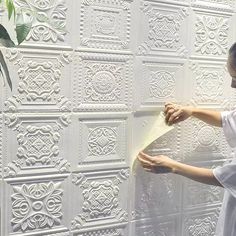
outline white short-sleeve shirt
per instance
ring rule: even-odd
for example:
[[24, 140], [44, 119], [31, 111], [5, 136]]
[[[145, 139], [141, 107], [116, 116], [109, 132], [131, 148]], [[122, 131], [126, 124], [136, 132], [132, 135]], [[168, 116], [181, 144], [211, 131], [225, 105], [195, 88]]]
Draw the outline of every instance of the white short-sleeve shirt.
[[[221, 168], [220, 166], [213, 169], [213, 173], [217, 180], [221, 183], [225, 190], [223, 202], [216, 229], [216, 233], [215, 236], [236, 236], [236, 157], [234, 160], [225, 164]], [[228, 143], [232, 148], [236, 148], [236, 109], [232, 111], [223, 112], [221, 113], [223, 130], [225, 135], [225, 137]]]

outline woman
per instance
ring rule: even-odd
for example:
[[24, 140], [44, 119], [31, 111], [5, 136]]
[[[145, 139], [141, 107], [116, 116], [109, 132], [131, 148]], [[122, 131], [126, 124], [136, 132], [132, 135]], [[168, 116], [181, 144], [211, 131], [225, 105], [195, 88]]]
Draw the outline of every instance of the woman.
[[[150, 156], [140, 151], [138, 158], [141, 164], [146, 171], [157, 173], [172, 173], [184, 176], [191, 179], [202, 183], [224, 187], [225, 191], [223, 202], [217, 225], [215, 236], [236, 236], [236, 159], [229, 163], [224, 165], [224, 166], [213, 169], [201, 168], [188, 165], [175, 161], [164, 155], [156, 156]], [[182, 106], [172, 103], [167, 103], [165, 106], [166, 122], [171, 125], [185, 120], [191, 117], [197, 118], [208, 124], [215, 126], [222, 127], [227, 141], [232, 148], [236, 147], [236, 109], [232, 111], [222, 112], [215, 111], [195, 108], [196, 107]], [[230, 47], [227, 63], [228, 72], [232, 78], [231, 87], [236, 88], [236, 42]]]

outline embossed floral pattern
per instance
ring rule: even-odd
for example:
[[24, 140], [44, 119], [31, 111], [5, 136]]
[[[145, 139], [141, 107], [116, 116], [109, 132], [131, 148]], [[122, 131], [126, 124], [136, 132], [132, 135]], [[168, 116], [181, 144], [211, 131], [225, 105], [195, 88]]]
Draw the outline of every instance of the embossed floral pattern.
[[[58, 40], [63, 41], [65, 40], [66, 31], [62, 29], [66, 26], [66, 18], [67, 8], [65, 4], [65, 0], [61, 0], [57, 1], [53, 0], [34, 0], [26, 1], [16, 0], [15, 2], [19, 8], [24, 8], [37, 13], [36, 17], [33, 23], [32, 28], [28, 36], [27, 35], [27, 40], [50, 42], [50, 41], [54, 43], [58, 41]], [[52, 24], [42, 21], [46, 16]]]
[[197, 16], [197, 20], [195, 25], [196, 29], [196, 33], [195, 44], [196, 52], [198, 52], [204, 55], [215, 55], [215, 56], [219, 55], [226, 54], [228, 45], [228, 36], [229, 24], [228, 19], [222, 18], [224, 17], [206, 16]]
[[139, 54], [145, 55], [148, 54], [155, 54], [159, 51], [163, 53], [163, 50], [167, 50], [169, 52], [176, 53], [183, 57], [187, 52], [185, 46], [184, 46], [180, 36], [182, 26], [184, 18], [189, 14], [186, 8], [176, 8], [173, 10], [169, 10], [153, 3], [147, 1], [143, 1], [142, 6], [141, 4], [141, 9], [145, 15], [146, 20], [147, 24], [146, 28], [148, 29], [145, 34], [144, 41], [139, 47]]
[[[71, 62], [71, 54], [63, 52], [63, 53], [55, 55], [49, 57], [48, 55], [42, 54], [41, 57], [28, 55], [17, 50], [8, 50], [6, 56], [8, 60], [18, 67], [19, 83], [17, 89], [19, 93], [14, 95], [6, 100], [4, 103], [8, 111], [12, 111], [16, 112], [19, 109], [33, 109], [47, 107], [49, 106], [61, 111], [71, 111], [71, 103], [65, 96], [60, 94], [61, 88], [62, 87], [60, 82], [62, 75], [62, 68]], [[28, 106], [33, 105], [35, 106]]]
[[156, 15], [152, 17], [149, 21], [150, 29], [149, 33], [149, 37], [155, 47], [164, 47], [169, 48], [174, 47], [175, 43], [179, 41], [180, 37], [179, 36], [179, 29], [180, 25], [178, 21], [176, 21], [174, 15], [168, 15], [156, 14]]
[[212, 152], [216, 152], [223, 151], [223, 148], [221, 151], [221, 146], [222, 146], [219, 140], [220, 140], [220, 130], [219, 130], [204, 123], [200, 121], [195, 121], [193, 124], [193, 128], [191, 134], [191, 135], [193, 138], [191, 146], [191, 151], [204, 152], [209, 152], [210, 149]]
[[211, 236], [215, 235], [215, 230], [216, 222], [212, 220], [211, 216], [203, 218], [198, 218], [196, 219], [192, 222], [193, 224], [189, 226], [189, 232], [191, 236], [200, 236], [204, 235]]
[[12, 209], [13, 219], [10, 221], [13, 225], [13, 230], [18, 231], [20, 230], [24, 232], [28, 230], [33, 230], [37, 229], [50, 228], [61, 223], [62, 211], [61, 213], [62, 203], [62, 197], [63, 191], [60, 187], [60, 183], [55, 183], [51, 182], [49, 183], [41, 183], [28, 185], [24, 184], [21, 186], [17, 186], [13, 187], [14, 193], [11, 197], [12, 197]]
[[86, 63], [85, 68], [85, 93], [84, 100], [88, 102], [88, 101], [92, 102], [99, 101], [103, 102], [106, 101], [116, 101], [121, 99], [122, 92], [122, 76], [123, 68], [120, 66], [115, 64], [103, 63], [99, 64], [93, 63]]
[[[187, 204], [185, 204], [189, 207], [195, 207], [204, 206], [204, 204], [216, 204], [221, 202], [222, 198], [222, 191], [219, 187], [215, 186], [211, 186], [199, 184], [194, 182], [194, 183], [191, 182], [187, 187], [186, 194]], [[187, 194], [190, 193], [192, 194]]]
[[53, 97], [54, 94], [58, 94], [60, 90], [60, 87], [58, 82], [60, 78], [61, 74], [60, 70], [52, 68], [54, 67], [52, 63], [50, 62], [36, 63], [38, 62], [29, 61], [28, 64], [27, 68], [22, 68], [18, 71], [21, 81], [19, 84], [18, 91], [25, 94], [28, 101], [33, 101], [37, 100], [42, 101], [51, 101]]
[[130, 36], [130, 25], [131, 17], [130, 6], [132, 2], [127, 0], [121, 1], [117, 1], [109, 0], [105, 1], [95, 0], [89, 1], [81, 1], [80, 43], [83, 46], [94, 48], [113, 49], [115, 50], [120, 49], [128, 49]]
[[95, 21], [96, 31], [101, 34], [106, 35], [114, 35], [116, 27], [115, 28], [117, 19], [116, 18], [113, 14], [108, 12], [106, 12], [98, 14]]
[[112, 181], [105, 181], [103, 182], [91, 182], [90, 186], [85, 190], [83, 191], [83, 195], [85, 200], [83, 205], [83, 209], [85, 212], [89, 212], [91, 218], [97, 218], [100, 216], [106, 217], [111, 215], [113, 210], [117, 208], [118, 204], [118, 198], [119, 188], [112, 183]]
[[94, 129], [90, 129], [90, 131], [88, 139], [88, 148], [91, 153], [92, 154], [97, 156], [98, 155], [105, 155], [112, 154], [114, 151], [116, 147], [117, 139], [117, 135], [115, 129], [113, 129], [109, 127], [98, 127]]
[[118, 111], [130, 109], [131, 104], [132, 92], [132, 82], [130, 79], [133, 73], [132, 70], [132, 58], [128, 55], [122, 55], [106, 53], [94, 53], [80, 52], [76, 58], [78, 61], [76, 73], [77, 73], [77, 79], [75, 76], [73, 87], [73, 97], [76, 104], [76, 110], [95, 111], [107, 110]]
[[87, 178], [83, 173], [75, 174], [74, 173], [72, 181], [74, 184], [78, 185], [83, 189], [82, 193], [84, 200], [82, 207], [82, 213], [76, 216], [72, 222], [72, 230], [83, 228], [81, 227], [87, 227], [90, 225], [94, 225], [94, 222], [99, 222], [103, 224], [109, 219], [109, 223], [126, 223], [128, 220], [128, 216], [127, 212], [120, 207], [119, 196], [120, 188], [117, 186], [129, 178], [129, 169], [121, 169], [115, 176], [114, 173], [115, 172], [108, 174], [112, 176], [107, 176], [104, 178], [99, 178], [94, 180], [94, 176], [89, 178]]
[[159, 71], [155, 72], [152, 72], [150, 80], [150, 91], [151, 97], [160, 98], [164, 98], [168, 97], [172, 94], [175, 84], [175, 82], [174, 73], [173, 73], [166, 71]]
[[50, 126], [44, 126], [40, 127], [32, 126], [28, 126], [25, 133], [20, 133], [17, 137], [18, 142], [20, 146], [18, 149], [17, 156], [26, 160], [26, 164], [29, 165], [33, 165], [38, 162], [43, 164], [47, 164], [51, 162], [51, 157], [56, 156], [58, 155], [59, 151], [57, 144], [59, 140], [60, 136], [58, 132], [53, 131], [53, 128]]
[[213, 101], [222, 96], [223, 92], [223, 73], [211, 70], [203, 70], [202, 68], [201, 73], [201, 74], [196, 77], [197, 86], [196, 87], [196, 97], [201, 97], [203, 101], [208, 101], [213, 100]]

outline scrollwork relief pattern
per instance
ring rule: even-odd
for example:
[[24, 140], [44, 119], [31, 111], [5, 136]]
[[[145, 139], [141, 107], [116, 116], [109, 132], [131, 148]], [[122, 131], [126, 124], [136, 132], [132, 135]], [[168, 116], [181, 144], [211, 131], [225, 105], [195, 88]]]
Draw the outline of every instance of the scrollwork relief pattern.
[[85, 95], [84, 100], [88, 102], [90, 101], [92, 102], [99, 101], [103, 102], [110, 101], [119, 101], [121, 100], [122, 92], [122, 78], [123, 68], [120, 66], [115, 65], [117, 64], [107, 64], [109, 63], [104, 64], [86, 63], [85, 66], [85, 82], [84, 80], [85, 88]]
[[67, 127], [70, 123], [70, 115], [60, 115], [55, 117], [55, 120], [51, 121], [52, 125], [45, 125], [46, 121], [45, 120], [40, 124], [36, 125], [25, 125], [26, 120], [29, 119], [30, 121], [30, 117], [20, 117], [19, 115], [13, 114], [12, 115], [8, 114], [9, 115], [5, 115], [5, 124], [10, 128], [18, 132], [17, 137], [16, 135], [19, 146], [16, 155], [19, 159], [11, 161], [4, 169], [4, 177], [16, 177], [20, 171], [22, 173], [28, 169], [36, 169], [40, 166], [46, 168], [54, 168], [61, 173], [69, 171], [70, 165], [67, 160], [59, 156], [59, 148], [58, 144], [61, 137], [60, 132], [63, 128]]
[[203, 15], [205, 16], [198, 15], [197, 18], [195, 25], [196, 29], [195, 46], [195, 50], [202, 55], [212, 55], [216, 56], [225, 55], [227, 52], [228, 44], [229, 22], [227, 18], [211, 16]]
[[[105, 110], [121, 111], [130, 109], [131, 101], [132, 81], [130, 81], [130, 76], [132, 76], [132, 62], [130, 56], [123, 55], [119, 55], [91, 53], [81, 53], [76, 56], [78, 65], [76, 69], [76, 76], [73, 82], [74, 89], [73, 93], [74, 103], [76, 106], [75, 110], [83, 110], [89, 111], [100, 110], [104, 111]], [[77, 76], [80, 79], [76, 79]]]
[[[35, 42], [50, 42], [55, 43], [59, 41], [65, 41], [66, 29], [65, 31], [67, 12], [66, 1], [64, 0], [54, 1], [56, 0], [34, 0], [26, 1], [16, 0], [15, 2], [19, 8], [23, 8], [28, 10], [32, 12], [37, 12], [36, 16], [33, 21], [32, 28], [27, 38], [28, 41], [32, 40]], [[49, 19], [48, 22], [43, 19]]]
[[144, 43], [139, 46], [139, 54], [144, 55], [154, 52], [158, 50], [165, 50], [169, 51], [176, 52], [182, 56], [184, 56], [187, 52], [180, 39], [180, 31], [181, 25], [185, 17], [189, 14], [186, 8], [180, 9], [176, 9], [176, 11], [171, 13], [166, 10], [161, 11], [154, 5], [145, 1], [143, 1], [141, 9], [148, 19], [148, 27], [149, 29], [147, 39]]
[[118, 185], [129, 178], [129, 170], [121, 170], [116, 176], [110, 179], [96, 180], [91, 180], [83, 174], [74, 174], [72, 181], [74, 184], [79, 186], [83, 189], [82, 193], [84, 200], [82, 207], [83, 213], [76, 216], [72, 222], [72, 230], [80, 229], [84, 227], [92, 221], [104, 221], [108, 218], [112, 219], [115, 222], [128, 222], [128, 216], [127, 212], [120, 208], [119, 203], [119, 193], [120, 191]]
[[193, 124], [194, 126], [192, 134], [194, 138], [193, 137], [192, 149], [196, 151], [204, 151], [211, 150], [216, 152], [219, 151], [220, 145], [219, 141], [220, 139], [220, 131], [217, 129], [205, 124], [204, 123], [200, 121], [198, 123], [197, 121]]
[[60, 183], [49, 182], [49, 183], [28, 184], [24, 184], [21, 186], [13, 186], [14, 194], [11, 195], [12, 201], [12, 213], [13, 217], [11, 221], [14, 231], [20, 231], [24, 232], [37, 229], [51, 228], [56, 225], [60, 225], [62, 216], [62, 201], [63, 191]]
[[72, 59], [70, 54], [66, 53], [59, 54], [50, 60], [46, 56], [44, 61], [36, 57], [33, 59], [29, 59], [21, 53], [16, 50], [8, 50], [6, 57], [11, 62], [15, 65], [19, 67], [18, 71], [19, 79], [18, 89], [19, 94], [14, 95], [5, 101], [5, 106], [8, 111], [15, 112], [19, 110], [20, 108], [23, 109], [30, 105], [43, 106], [51, 106], [62, 111], [71, 111], [71, 102], [64, 96], [60, 95], [61, 86], [60, 82], [62, 75], [61, 71], [64, 66], [70, 63]]
[[[129, 46], [130, 40], [130, 32], [131, 14], [130, 10], [132, 1], [125, 0], [123, 1], [113, 1], [111, 0], [107, 1], [103, 1], [94, 0], [90, 1], [81, 1], [81, 15], [80, 30], [81, 45], [87, 47], [95, 48], [112, 49], [123, 49], [127, 50]], [[90, 22], [91, 17], [94, 19]]]
[[211, 217], [205, 217], [207, 218], [200, 219], [196, 219], [194, 220], [194, 224], [189, 227], [189, 232], [190, 232], [192, 236], [199, 236], [204, 234], [207, 235], [211, 236], [215, 235], [214, 233], [215, 225], [216, 227], [216, 223], [214, 220], [213, 223]]
[[170, 97], [173, 92], [175, 83], [175, 76], [174, 78], [175, 73], [170, 72], [166, 71], [157, 71], [151, 73], [150, 83], [150, 87], [149, 90], [151, 94], [151, 97], [158, 98], [165, 98]]
[[[189, 207], [193, 207], [204, 206], [204, 204], [213, 204], [220, 203], [222, 200], [222, 192], [220, 188], [216, 186], [207, 186], [196, 184], [191, 184], [187, 186], [189, 187], [188, 188], [186, 193], [187, 197], [187, 206]], [[190, 193], [192, 194], [187, 194]]]
[[88, 140], [88, 148], [91, 154], [97, 156], [106, 155], [114, 153], [117, 143], [117, 133], [115, 128], [105, 127], [98, 127], [94, 129], [90, 129]]
[[60, 138], [60, 134], [57, 132], [55, 132], [51, 126], [47, 125], [48, 126], [35, 127], [37, 126], [30, 126], [26, 127], [26, 131], [21, 133], [17, 135], [17, 139], [20, 147], [18, 149], [17, 156], [20, 158], [24, 158], [26, 162], [27, 165], [33, 165], [38, 162], [44, 164], [48, 164], [51, 162], [51, 158], [58, 155], [59, 151], [58, 142]]

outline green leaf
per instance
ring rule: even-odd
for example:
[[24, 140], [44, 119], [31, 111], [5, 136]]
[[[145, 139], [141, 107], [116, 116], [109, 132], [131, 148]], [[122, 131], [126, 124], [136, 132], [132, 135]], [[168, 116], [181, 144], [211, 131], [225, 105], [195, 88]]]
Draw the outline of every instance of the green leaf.
[[25, 40], [31, 29], [32, 25], [32, 17], [29, 16], [29, 14], [25, 13], [22, 12], [21, 14], [17, 14], [16, 23], [16, 32], [18, 44], [20, 44]]
[[3, 69], [7, 82], [12, 92], [12, 84], [8, 68], [3, 55], [0, 49], [0, 62], [2, 68], [1, 71], [2, 74], [2, 69]]
[[8, 12], [8, 19], [10, 20], [13, 13], [14, 13], [14, 18], [15, 16], [15, 14], [16, 12], [14, 4], [12, 0], [6, 0], [6, 5]]
[[15, 44], [11, 39], [7, 31], [3, 25], [1, 23], [0, 26], [0, 45], [4, 46], [5, 47], [14, 47], [15, 45]]

